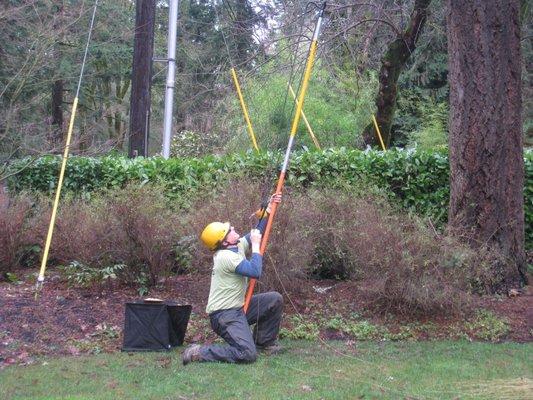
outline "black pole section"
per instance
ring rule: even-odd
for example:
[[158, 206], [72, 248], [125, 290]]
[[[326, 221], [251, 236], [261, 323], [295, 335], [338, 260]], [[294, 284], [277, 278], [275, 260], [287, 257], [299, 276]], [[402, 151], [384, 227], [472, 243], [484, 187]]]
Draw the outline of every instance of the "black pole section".
[[148, 148], [149, 126], [151, 95], [151, 87], [152, 65], [154, 42], [154, 31], [156, 4], [156, 0], [136, 0], [136, 15], [132, 72], [131, 79], [132, 85], [130, 103], [130, 114], [129, 147], [128, 156], [131, 158], [139, 156], [146, 156]]

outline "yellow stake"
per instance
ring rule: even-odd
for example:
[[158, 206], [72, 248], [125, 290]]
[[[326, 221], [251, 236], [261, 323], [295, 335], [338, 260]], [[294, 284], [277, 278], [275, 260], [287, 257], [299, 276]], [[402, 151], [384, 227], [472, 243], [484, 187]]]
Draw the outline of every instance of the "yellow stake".
[[73, 103], [67, 136], [66, 145], [64, 151], [58, 183], [51, 217], [44, 249], [38, 280], [38, 285], [44, 281], [44, 276], [53, 232], [62, 186], [68, 157], [76, 111], [78, 102], [78, 97], [76, 97]]
[[304, 100], [308, 85], [317, 47], [317, 42], [316, 38], [313, 38], [307, 63], [302, 86], [299, 96], [299, 98], [296, 103], [297, 107], [290, 133], [290, 137], [294, 137], [296, 133], [302, 111], [303, 105]]
[[374, 115], [372, 115], [372, 117], [376, 131], [382, 147], [383, 151], [387, 151], [386, 150], [381, 134], [378, 126], [377, 121]]
[[53, 233], [62, 186], [68, 157], [72, 134], [78, 102], [81, 83], [85, 66], [95, 18], [97, 8], [99, 0], [95, 0], [91, 21], [81, 68], [75, 97], [73, 102], [69, 125], [65, 147], [63, 155], [59, 178], [49, 226], [39, 274], [36, 286], [35, 299], [37, 299], [39, 291], [43, 285], [45, 272]]
[[[303, 110], [303, 108], [301, 114], [308, 131], [316, 147], [320, 150], [321, 150], [320, 146], [307, 119]], [[298, 101], [292, 87], [289, 82], [288, 86], [289, 90], [295, 101], [296, 105], [298, 105]]]
[[231, 72], [233, 79], [237, 92], [246, 123], [247, 123], [247, 128], [250, 136], [252, 140], [253, 145], [256, 151], [260, 151], [259, 150], [254, 133], [248, 114], [248, 113], [241, 91], [239, 83], [237, 77], [235, 69], [231, 67]]

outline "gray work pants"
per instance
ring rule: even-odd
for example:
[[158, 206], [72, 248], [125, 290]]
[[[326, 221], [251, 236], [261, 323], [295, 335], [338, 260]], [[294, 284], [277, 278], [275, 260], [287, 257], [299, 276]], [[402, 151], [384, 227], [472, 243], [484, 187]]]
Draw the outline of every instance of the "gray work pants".
[[[277, 292], [269, 292], [252, 296], [248, 312], [244, 314], [243, 308], [223, 310], [209, 314], [212, 329], [226, 341], [226, 345], [215, 344], [202, 346], [200, 350], [200, 361], [220, 361], [232, 363], [241, 363], [254, 362], [257, 357], [257, 347], [263, 347], [272, 344], [276, 341], [280, 327], [283, 305], [283, 297]], [[255, 323], [253, 334], [249, 327]]]

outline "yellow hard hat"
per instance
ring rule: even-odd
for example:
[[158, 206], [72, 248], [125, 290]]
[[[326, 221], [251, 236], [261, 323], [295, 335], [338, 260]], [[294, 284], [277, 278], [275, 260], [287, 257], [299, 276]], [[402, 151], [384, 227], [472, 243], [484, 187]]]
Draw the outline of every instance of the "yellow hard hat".
[[212, 222], [205, 227], [200, 236], [201, 241], [203, 242], [205, 246], [211, 250], [216, 250], [217, 248], [224, 239], [228, 233], [230, 229], [230, 222], [221, 223], [223, 222]]

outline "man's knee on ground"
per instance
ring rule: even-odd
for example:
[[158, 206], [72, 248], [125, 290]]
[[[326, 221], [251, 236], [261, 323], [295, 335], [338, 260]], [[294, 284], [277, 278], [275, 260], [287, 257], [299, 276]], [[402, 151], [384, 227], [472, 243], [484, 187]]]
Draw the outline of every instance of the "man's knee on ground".
[[255, 348], [251, 348], [245, 350], [241, 352], [240, 362], [249, 363], [255, 362], [257, 359], [257, 352]]

